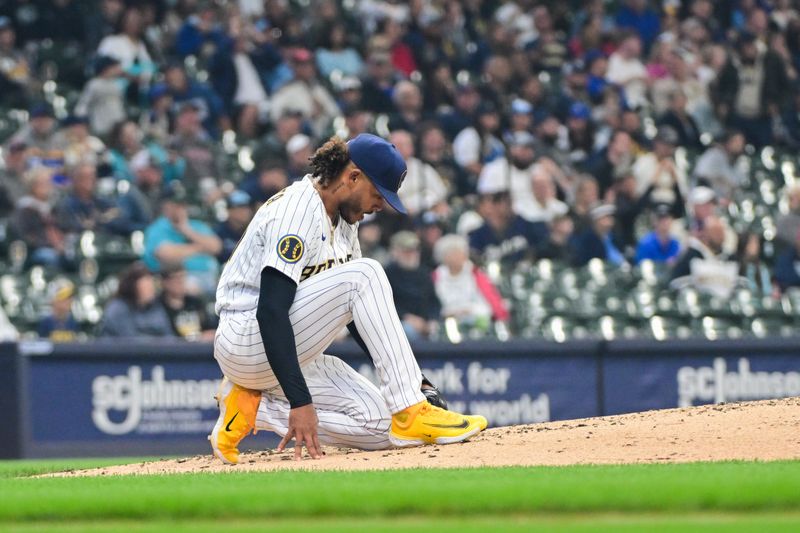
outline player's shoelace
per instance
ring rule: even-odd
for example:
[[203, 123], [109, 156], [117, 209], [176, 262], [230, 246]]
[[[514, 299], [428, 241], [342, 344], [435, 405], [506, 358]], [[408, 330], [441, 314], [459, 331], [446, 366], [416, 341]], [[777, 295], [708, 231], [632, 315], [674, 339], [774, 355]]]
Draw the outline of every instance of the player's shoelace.
[[454, 422], [459, 421], [463, 418], [460, 414], [452, 412], [430, 404], [426, 402], [419, 410], [418, 415], [424, 415], [429, 412], [434, 415], [441, 419], [445, 422]]

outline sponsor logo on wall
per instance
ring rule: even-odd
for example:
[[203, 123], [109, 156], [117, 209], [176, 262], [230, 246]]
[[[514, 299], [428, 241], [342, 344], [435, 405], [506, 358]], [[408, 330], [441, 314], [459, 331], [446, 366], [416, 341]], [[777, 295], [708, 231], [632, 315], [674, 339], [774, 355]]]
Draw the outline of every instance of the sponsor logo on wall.
[[792, 371], [751, 371], [749, 358], [739, 358], [736, 368], [729, 368], [724, 358], [719, 357], [714, 359], [712, 365], [699, 367], [685, 366], [678, 369], [677, 373], [678, 395], [678, 407], [686, 407], [701, 403], [716, 403], [749, 400], [769, 399], [796, 396], [800, 395], [800, 372]]
[[214, 422], [203, 418], [203, 410], [216, 409], [214, 397], [219, 385], [219, 380], [166, 379], [163, 366], [153, 366], [148, 377], [143, 377], [142, 368], [135, 365], [129, 367], [126, 374], [110, 376], [101, 374], [92, 380], [92, 419], [96, 427], [102, 432], [109, 435], [142, 434], [193, 434], [210, 430]]

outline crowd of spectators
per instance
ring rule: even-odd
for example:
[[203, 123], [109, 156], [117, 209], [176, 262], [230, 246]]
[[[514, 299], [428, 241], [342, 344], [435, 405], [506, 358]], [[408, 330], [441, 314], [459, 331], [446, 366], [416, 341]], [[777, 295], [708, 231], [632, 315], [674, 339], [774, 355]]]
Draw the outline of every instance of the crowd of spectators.
[[[349, 0], [15, 0], [0, 4], [0, 107], [27, 110], [27, 118], [4, 140], [0, 173], [0, 217], [8, 221], [9, 234], [27, 244], [27, 263], [68, 272], [76, 268], [67, 245], [86, 231], [124, 238], [143, 231], [143, 259], [121, 274], [118, 295], [109, 302], [99, 329], [100, 335], [159, 335], [206, 339], [214, 324], [200, 303], [213, 297], [217, 276], [256, 209], [277, 191], [306, 175], [309, 155], [333, 134], [347, 139], [366, 131], [390, 138], [409, 164], [400, 196], [412, 215], [405, 219], [387, 209], [361, 224], [363, 253], [383, 262], [394, 286], [398, 309], [410, 338], [429, 337], [447, 316], [481, 329], [510, 315], [487, 270], [546, 259], [580, 268], [599, 258], [612, 268], [627, 268], [646, 260], [661, 264], [663, 280], [746, 276], [762, 294], [773, 295], [800, 284], [800, 188], [787, 186], [789, 213], [777, 221], [775, 261], [765, 261], [761, 232], [735, 233], [727, 210], [747, 178], [738, 162], [747, 149], [800, 147], [800, 11], [795, 0], [641, 0], [544, 2], [532, 0]], [[45, 335], [74, 325], [64, 308], [74, 289], [60, 286], [42, 331]]]

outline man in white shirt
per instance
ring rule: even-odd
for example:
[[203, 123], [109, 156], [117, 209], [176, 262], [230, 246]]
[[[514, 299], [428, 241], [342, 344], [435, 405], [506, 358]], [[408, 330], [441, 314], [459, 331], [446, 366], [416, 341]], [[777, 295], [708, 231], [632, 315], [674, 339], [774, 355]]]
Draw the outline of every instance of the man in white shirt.
[[610, 56], [607, 71], [607, 79], [613, 83], [623, 88], [628, 106], [632, 108], [639, 107], [647, 104], [647, 71], [641, 59], [642, 46], [640, 37], [636, 34], [632, 33], [623, 38], [615, 52]]
[[632, 171], [637, 182], [637, 193], [641, 196], [649, 187], [653, 186], [652, 201], [671, 204], [678, 200], [675, 187], [684, 198], [688, 188], [686, 172], [676, 162], [674, 156], [676, 146], [678, 142], [677, 132], [669, 126], [662, 126], [653, 140], [653, 150], [638, 157], [633, 166]]
[[415, 216], [429, 210], [440, 212], [448, 210], [447, 201], [448, 187], [437, 171], [430, 165], [415, 157], [414, 145], [411, 135], [406, 130], [397, 130], [390, 133], [389, 140], [396, 148], [406, 162], [407, 168], [407, 174], [400, 189], [399, 194], [410, 215]]
[[312, 53], [305, 49], [296, 49], [291, 55], [291, 65], [294, 72], [294, 79], [282, 87], [273, 95], [272, 104], [270, 110], [272, 120], [277, 121], [280, 116], [290, 109], [299, 111], [303, 117], [311, 122], [315, 135], [320, 136], [331, 120], [340, 114], [339, 108], [330, 92], [321, 84], [317, 76]]

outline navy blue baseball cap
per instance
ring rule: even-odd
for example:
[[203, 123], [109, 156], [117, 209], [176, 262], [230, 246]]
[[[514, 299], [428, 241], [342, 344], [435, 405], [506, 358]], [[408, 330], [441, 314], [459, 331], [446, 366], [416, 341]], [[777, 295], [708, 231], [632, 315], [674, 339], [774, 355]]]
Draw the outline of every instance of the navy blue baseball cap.
[[375, 135], [369, 134], [361, 134], [347, 142], [350, 159], [367, 176], [389, 205], [400, 213], [407, 214], [407, 210], [403, 205], [397, 193], [406, 175], [407, 170], [406, 163], [393, 144]]

